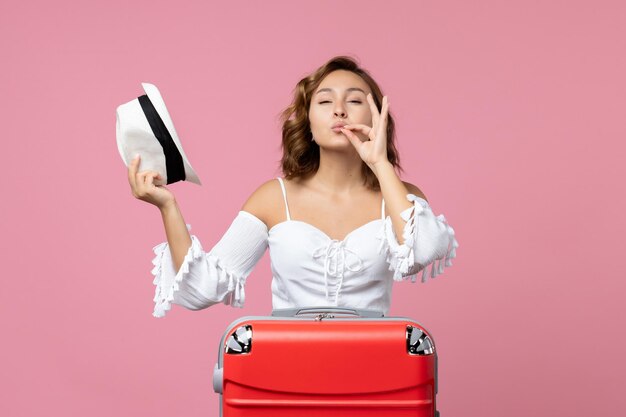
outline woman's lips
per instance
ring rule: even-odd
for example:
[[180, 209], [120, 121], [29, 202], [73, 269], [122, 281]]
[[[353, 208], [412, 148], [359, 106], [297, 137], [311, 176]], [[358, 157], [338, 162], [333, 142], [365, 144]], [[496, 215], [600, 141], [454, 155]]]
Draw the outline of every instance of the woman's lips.
[[342, 128], [347, 124], [343, 122], [337, 122], [330, 128], [335, 132], [340, 132]]

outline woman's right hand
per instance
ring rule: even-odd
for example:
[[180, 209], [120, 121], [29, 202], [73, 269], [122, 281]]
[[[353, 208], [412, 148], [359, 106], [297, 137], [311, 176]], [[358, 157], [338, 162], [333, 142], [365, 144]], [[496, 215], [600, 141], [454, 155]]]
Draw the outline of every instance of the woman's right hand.
[[155, 171], [148, 171], [137, 172], [140, 162], [140, 157], [138, 154], [130, 163], [128, 169], [128, 177], [132, 192], [134, 197], [154, 205], [162, 209], [168, 205], [175, 202], [175, 196], [165, 186], [159, 185], [155, 185], [153, 182], [155, 178], [161, 179], [160, 174]]

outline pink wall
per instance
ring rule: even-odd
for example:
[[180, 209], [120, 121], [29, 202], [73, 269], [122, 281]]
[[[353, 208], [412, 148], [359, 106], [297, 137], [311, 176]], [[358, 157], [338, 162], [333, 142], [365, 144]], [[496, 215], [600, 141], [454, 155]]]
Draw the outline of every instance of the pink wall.
[[164, 320], [152, 318], [151, 248], [165, 238], [157, 210], [131, 197], [124, 168], [115, 145], [115, 106], [142, 94], [141, 81], [157, 84], [164, 96], [188, 155], [205, 185], [172, 185], [188, 222], [207, 248], [217, 241], [252, 190], [263, 181], [277, 175], [280, 135], [277, 118], [298, 79], [336, 54], [354, 55], [381, 82], [397, 121], [399, 144], [407, 179], [425, 191], [436, 213], [443, 213], [455, 229], [461, 246], [453, 267], [426, 285], [397, 284], [391, 314], [417, 318], [434, 333], [440, 354], [440, 409], [443, 416], [616, 416], [625, 406], [624, 323], [621, 303], [624, 293], [624, 154], [626, 94], [626, 9], [620, 1], [371, 1], [169, 2], [4, 1], [0, 7], [0, 112], [2, 120], [2, 196], [0, 205], [4, 286], [0, 306], [1, 342], [0, 416], [216, 416], [217, 396], [212, 392], [211, 375], [222, 330], [238, 316], [268, 314], [271, 308], [268, 254], [250, 277], [244, 310], [219, 305], [196, 313], [175, 307]]

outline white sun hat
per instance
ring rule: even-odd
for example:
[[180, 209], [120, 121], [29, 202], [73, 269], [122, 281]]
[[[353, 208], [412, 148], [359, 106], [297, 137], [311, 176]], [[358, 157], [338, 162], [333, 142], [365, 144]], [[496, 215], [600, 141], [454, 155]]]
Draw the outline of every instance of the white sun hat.
[[184, 152], [170, 116], [160, 93], [155, 85], [147, 83], [141, 83], [146, 94], [117, 107], [116, 112], [116, 134], [118, 150], [127, 167], [137, 153], [141, 156], [140, 171], [149, 170], [157, 171], [161, 176], [163, 180], [154, 180], [155, 185], [170, 184], [179, 181], [188, 181], [201, 185], [201, 182], [190, 164]]

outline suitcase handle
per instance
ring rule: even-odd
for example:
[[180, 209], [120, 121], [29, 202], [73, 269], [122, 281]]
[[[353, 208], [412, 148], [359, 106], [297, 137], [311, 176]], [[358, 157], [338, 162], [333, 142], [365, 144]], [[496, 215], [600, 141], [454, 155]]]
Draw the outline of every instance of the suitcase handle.
[[271, 315], [279, 317], [294, 317], [302, 315], [334, 314], [349, 315], [367, 318], [380, 318], [385, 316], [381, 311], [374, 310], [358, 309], [338, 307], [305, 307], [303, 308], [298, 308], [276, 309], [273, 310]]

